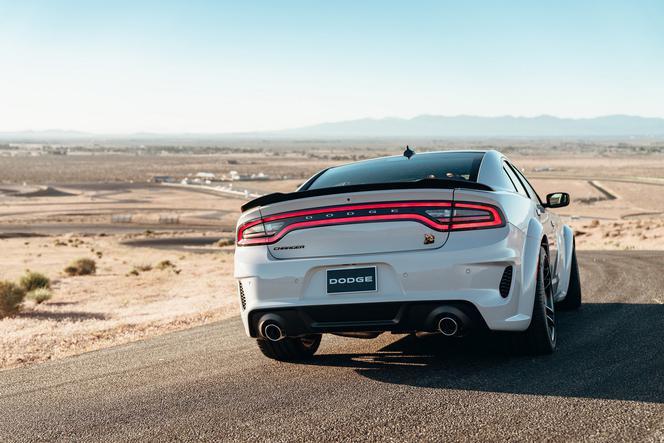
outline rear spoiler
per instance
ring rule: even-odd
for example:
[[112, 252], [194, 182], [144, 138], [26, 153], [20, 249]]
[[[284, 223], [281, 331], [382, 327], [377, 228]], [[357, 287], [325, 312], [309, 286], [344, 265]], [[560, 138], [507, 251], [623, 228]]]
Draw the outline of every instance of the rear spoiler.
[[244, 204], [241, 208], [243, 212], [256, 207], [263, 206], [276, 203], [318, 196], [351, 193], [356, 192], [401, 189], [420, 189], [424, 188], [443, 189], [471, 189], [487, 191], [494, 191], [491, 187], [479, 183], [461, 180], [449, 179], [423, 179], [417, 181], [352, 185], [348, 186], [341, 186], [299, 191], [288, 193], [274, 193], [259, 197]]

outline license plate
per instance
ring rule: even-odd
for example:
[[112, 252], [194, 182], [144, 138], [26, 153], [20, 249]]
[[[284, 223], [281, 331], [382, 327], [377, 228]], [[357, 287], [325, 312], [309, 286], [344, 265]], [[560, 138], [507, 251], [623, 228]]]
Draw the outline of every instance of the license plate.
[[327, 270], [327, 293], [369, 292], [377, 291], [376, 274], [376, 266], [370, 267], [346, 268]]

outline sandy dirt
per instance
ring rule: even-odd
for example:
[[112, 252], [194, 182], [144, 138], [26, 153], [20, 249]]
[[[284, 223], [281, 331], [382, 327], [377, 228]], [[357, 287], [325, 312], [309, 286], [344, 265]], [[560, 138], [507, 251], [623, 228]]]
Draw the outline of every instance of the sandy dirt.
[[[52, 279], [53, 299], [39, 305], [27, 301], [18, 316], [0, 320], [0, 366], [5, 368], [27, 363], [39, 362], [135, 340], [224, 318], [236, 314], [238, 307], [234, 281], [232, 277], [232, 247], [221, 248], [212, 243], [207, 252], [188, 252], [186, 247], [169, 249], [139, 248], [122, 245], [121, 241], [141, 239], [146, 236], [129, 236], [83, 237], [73, 235], [29, 239], [21, 238], [0, 240], [2, 278], [16, 281], [26, 269], [42, 272]], [[62, 272], [67, 263], [81, 257], [94, 258], [97, 263], [97, 275], [69, 277]], [[174, 265], [158, 270], [158, 263], [169, 260]], [[168, 234], [166, 238], [177, 237], [182, 239], [183, 234]], [[132, 275], [132, 270], [152, 268]], [[207, 233], [215, 239], [220, 233]]]

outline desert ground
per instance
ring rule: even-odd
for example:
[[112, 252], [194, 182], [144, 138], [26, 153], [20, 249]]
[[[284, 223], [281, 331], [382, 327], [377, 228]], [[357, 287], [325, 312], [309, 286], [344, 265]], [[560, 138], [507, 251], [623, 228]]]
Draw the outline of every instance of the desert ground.
[[[53, 298], [43, 303], [25, 302], [18, 314], [0, 320], [0, 368], [4, 369], [57, 359], [236, 316], [238, 311], [235, 284], [233, 280], [233, 229], [246, 195], [291, 191], [315, 172], [323, 168], [360, 159], [401, 152], [401, 146], [371, 145], [362, 150], [361, 142], [354, 142], [352, 148], [316, 147], [225, 148], [202, 154], [153, 150], [137, 153], [130, 149], [99, 152], [71, 149], [68, 155], [52, 155], [31, 147], [0, 152], [0, 280], [17, 281], [27, 270], [41, 272], [51, 279]], [[523, 169], [541, 195], [555, 191], [568, 191], [573, 204], [558, 211], [576, 231], [578, 249], [587, 251], [610, 250], [664, 250], [664, 153], [658, 149], [604, 145], [592, 148], [579, 144], [556, 149], [546, 144], [533, 148], [525, 144], [503, 147], [517, 165]], [[218, 183], [191, 184], [197, 173], [204, 172], [222, 176], [234, 171], [243, 175], [263, 173], [270, 178]], [[97, 274], [85, 276], [68, 276], [62, 271], [71, 261], [89, 257], [97, 262]], [[175, 183], [153, 183], [154, 176], [173, 176]], [[426, 145], [426, 149], [465, 147], [457, 141], [449, 146]], [[650, 302], [663, 304], [664, 295], [659, 294]], [[217, 184], [235, 192], [213, 190]], [[185, 177], [191, 181], [188, 185], [179, 184]]]

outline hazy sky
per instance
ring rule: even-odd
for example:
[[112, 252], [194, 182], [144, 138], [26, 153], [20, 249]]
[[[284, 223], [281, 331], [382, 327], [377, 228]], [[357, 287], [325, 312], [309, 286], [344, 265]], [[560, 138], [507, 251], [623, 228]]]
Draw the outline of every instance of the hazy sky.
[[288, 128], [323, 122], [366, 117], [410, 117], [420, 114], [533, 115], [546, 114], [581, 117], [620, 113], [664, 117], [664, 1], [394, 1], [146, 1], [60, 1], [0, 0], [0, 131], [60, 128], [99, 132], [225, 132]]

